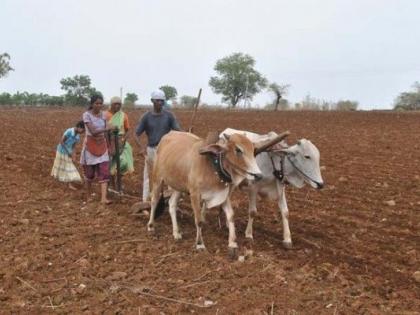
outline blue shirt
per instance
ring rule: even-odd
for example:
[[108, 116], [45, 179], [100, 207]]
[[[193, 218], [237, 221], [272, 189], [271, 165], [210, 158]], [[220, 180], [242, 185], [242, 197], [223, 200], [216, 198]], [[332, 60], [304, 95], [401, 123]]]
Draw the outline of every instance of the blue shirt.
[[61, 142], [57, 147], [57, 151], [64, 155], [72, 154], [73, 149], [75, 144], [80, 141], [80, 137], [78, 133], [77, 135], [74, 128], [70, 128], [65, 131], [63, 135], [66, 139], [64, 142], [65, 148], [61, 145]]
[[142, 116], [138, 125], [136, 131], [137, 136], [139, 136], [144, 132], [146, 132], [149, 147], [154, 147], [158, 145], [162, 137], [166, 134], [172, 130], [180, 130], [179, 125], [175, 117], [171, 112], [164, 110], [161, 111], [163, 112], [157, 113], [149, 111]]

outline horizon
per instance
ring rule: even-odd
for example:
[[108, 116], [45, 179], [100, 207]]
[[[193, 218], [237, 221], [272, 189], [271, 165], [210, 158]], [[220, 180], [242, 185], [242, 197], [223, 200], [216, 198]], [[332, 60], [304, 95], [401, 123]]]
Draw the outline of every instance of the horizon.
[[[307, 94], [316, 99], [334, 102], [341, 100], [357, 100], [360, 109], [392, 109], [395, 98], [401, 93], [409, 90], [420, 77], [420, 45], [416, 39], [420, 37], [420, 29], [416, 26], [420, 3], [406, 0], [398, 2], [373, 0], [367, 1], [325, 1], [321, 3], [309, 0], [301, 0], [293, 2], [267, 0], [256, 3], [252, 1], [218, 1], [207, 2], [158, 0], [153, 2], [128, 0], [118, 4], [108, 1], [62, 1], [58, 3], [45, 0], [34, 2], [27, 0], [4, 0], [0, 14], [2, 45], [0, 53], [7, 52], [11, 57], [11, 66], [16, 70], [0, 80], [0, 92], [16, 93], [16, 91], [54, 95], [64, 94], [60, 87], [59, 79], [85, 74], [91, 78], [93, 86], [103, 93], [106, 100], [119, 93], [120, 88], [139, 96], [139, 103], [148, 104], [151, 92], [164, 84], [174, 86], [178, 91], [178, 97], [185, 95], [195, 96], [199, 88], [203, 88], [202, 102], [209, 104], [222, 104], [220, 95], [214, 94], [208, 84], [209, 78], [215, 74], [213, 68], [217, 60], [236, 52], [250, 54], [256, 61], [255, 68], [271, 82], [291, 85], [287, 99], [293, 104], [302, 101]], [[263, 107], [274, 99], [269, 92], [263, 91], [254, 97], [251, 105]]]

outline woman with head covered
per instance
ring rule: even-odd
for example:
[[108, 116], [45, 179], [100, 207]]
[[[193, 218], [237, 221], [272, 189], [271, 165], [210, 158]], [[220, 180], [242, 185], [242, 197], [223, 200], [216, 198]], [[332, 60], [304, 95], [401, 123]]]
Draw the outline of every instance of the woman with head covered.
[[[121, 110], [122, 104], [120, 97], [112, 97], [111, 100], [110, 109], [106, 112], [106, 116], [109, 123], [116, 127], [118, 131], [119, 146], [120, 158], [120, 169], [121, 175], [132, 173], [134, 171], [132, 147], [127, 141], [128, 133], [130, 128], [127, 114]], [[111, 154], [112, 156], [110, 160], [111, 164], [110, 167], [111, 183], [115, 186], [114, 178], [117, 172], [116, 157], [114, 138], [112, 136]]]

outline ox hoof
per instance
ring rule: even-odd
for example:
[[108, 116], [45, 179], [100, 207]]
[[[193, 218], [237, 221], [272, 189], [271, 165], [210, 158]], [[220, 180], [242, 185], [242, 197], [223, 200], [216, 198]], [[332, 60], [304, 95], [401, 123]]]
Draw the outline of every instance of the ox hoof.
[[290, 241], [283, 241], [282, 243], [284, 248], [287, 249], [292, 249], [293, 247], [293, 243]]
[[199, 251], [202, 251], [206, 249], [206, 246], [203, 244], [197, 244], [196, 246], [195, 244], [195, 249]]
[[245, 236], [248, 241], [253, 241], [253, 235], [251, 234], [246, 234]]
[[196, 244], [196, 249], [199, 251], [205, 250], [206, 248], [204, 244]]
[[238, 248], [236, 247], [229, 247], [228, 252], [229, 259], [234, 260], [236, 260], [238, 256]]
[[177, 241], [182, 239], [182, 237], [181, 233], [174, 233], [173, 235], [175, 240], [177, 240]]

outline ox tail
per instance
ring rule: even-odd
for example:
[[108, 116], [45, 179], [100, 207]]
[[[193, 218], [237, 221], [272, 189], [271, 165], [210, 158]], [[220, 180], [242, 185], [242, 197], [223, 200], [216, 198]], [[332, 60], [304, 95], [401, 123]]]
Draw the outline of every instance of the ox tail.
[[160, 218], [159, 217], [163, 214], [166, 207], [166, 204], [163, 192], [162, 192], [159, 199], [157, 204], [156, 206], [154, 219]]

